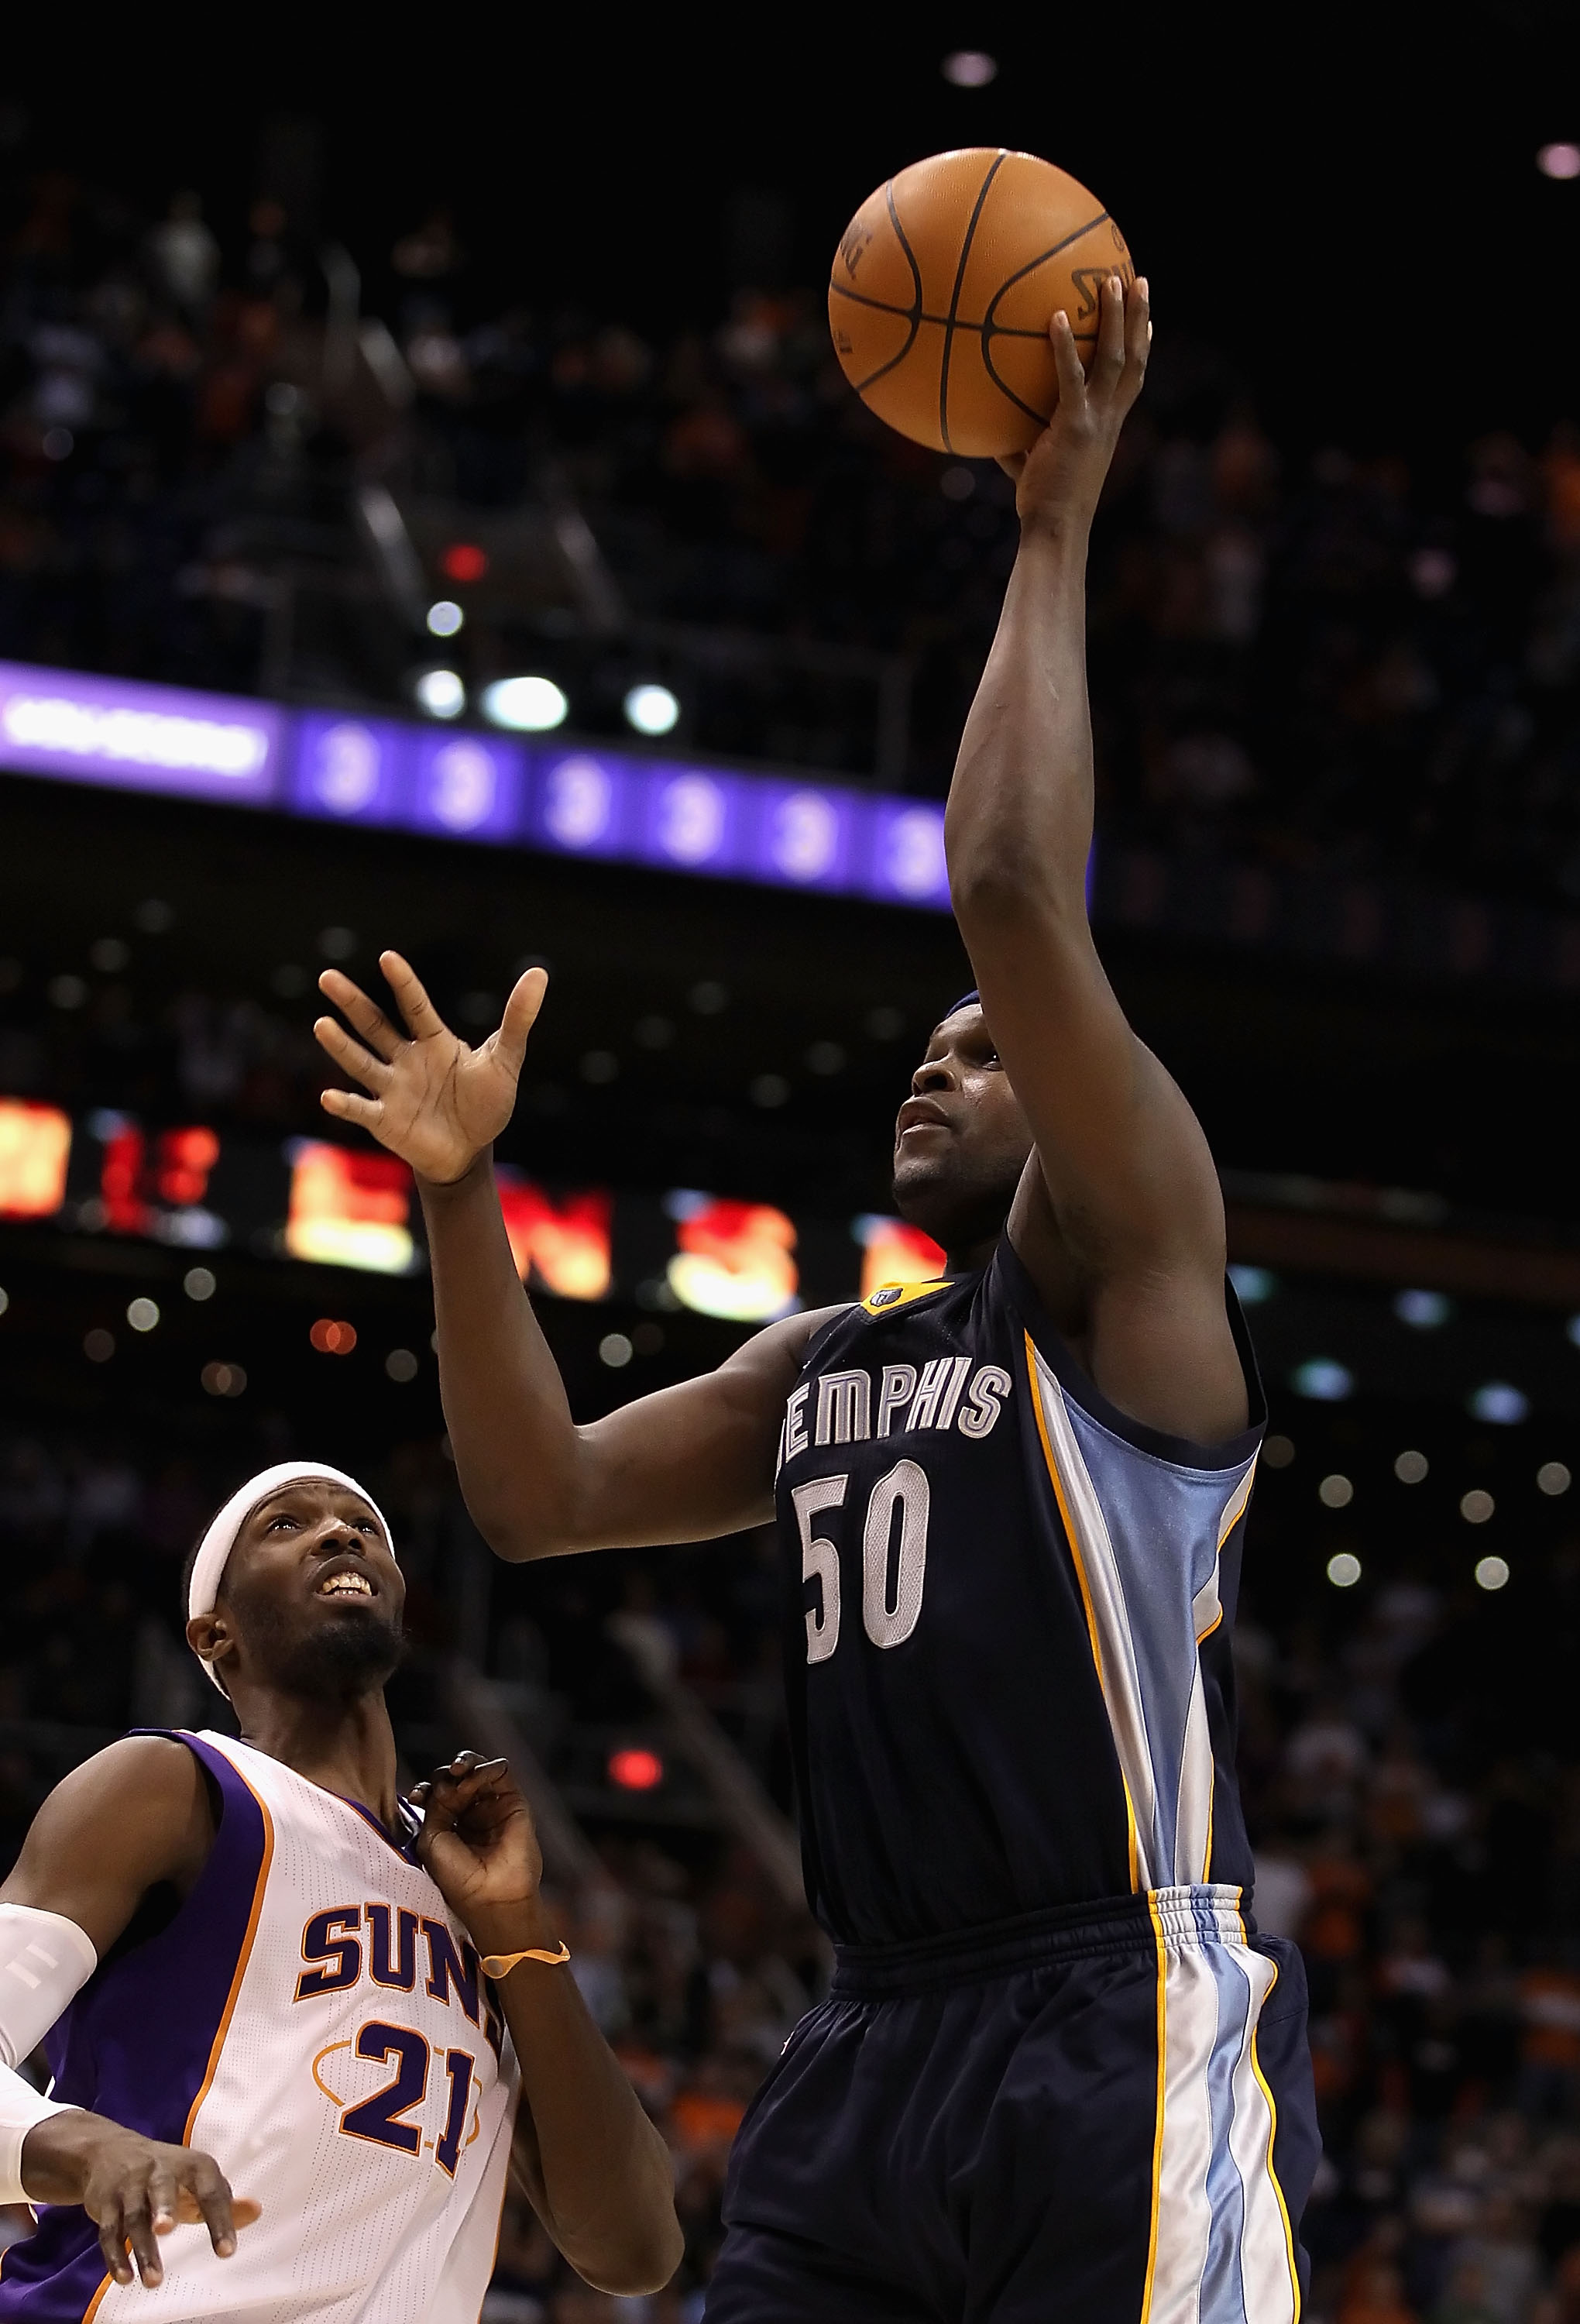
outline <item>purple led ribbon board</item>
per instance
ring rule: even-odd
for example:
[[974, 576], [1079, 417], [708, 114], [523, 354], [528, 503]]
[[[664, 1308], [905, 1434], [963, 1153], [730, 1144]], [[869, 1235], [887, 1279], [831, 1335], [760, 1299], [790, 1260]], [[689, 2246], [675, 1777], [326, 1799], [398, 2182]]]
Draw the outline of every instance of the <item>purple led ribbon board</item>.
[[531, 848], [560, 854], [939, 910], [949, 909], [942, 806], [810, 780], [654, 761], [594, 745], [527, 743], [513, 738], [345, 712], [286, 711], [271, 704], [0, 663], [0, 766], [24, 772], [192, 798], [270, 807], [312, 817]]
[[523, 835], [529, 844], [555, 853], [643, 863], [656, 868], [943, 909], [949, 908], [941, 806], [815, 783], [645, 761], [597, 748], [565, 747], [537, 752]]
[[257, 806], [274, 805], [280, 790], [285, 714], [271, 704], [0, 662], [0, 763], [15, 770], [123, 788]]

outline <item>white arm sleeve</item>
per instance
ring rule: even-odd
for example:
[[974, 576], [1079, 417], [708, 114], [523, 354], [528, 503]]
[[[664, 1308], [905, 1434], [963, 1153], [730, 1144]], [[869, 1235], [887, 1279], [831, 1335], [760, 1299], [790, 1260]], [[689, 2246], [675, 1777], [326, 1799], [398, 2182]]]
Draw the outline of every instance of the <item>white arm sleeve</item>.
[[13, 2069], [29, 2055], [97, 1968], [97, 1951], [83, 1931], [72, 1921], [51, 1912], [0, 1903], [0, 2205], [27, 2201], [21, 2177], [21, 2150], [28, 2132], [40, 2121], [68, 2108], [40, 2095]]

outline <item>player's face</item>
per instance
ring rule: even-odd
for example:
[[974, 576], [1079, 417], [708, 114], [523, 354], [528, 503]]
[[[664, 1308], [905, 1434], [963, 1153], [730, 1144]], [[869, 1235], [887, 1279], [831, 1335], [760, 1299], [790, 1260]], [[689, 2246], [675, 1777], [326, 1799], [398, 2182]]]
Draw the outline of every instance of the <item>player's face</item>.
[[1032, 1147], [1032, 1131], [996, 1052], [982, 1010], [974, 1004], [951, 1015], [936, 1028], [896, 1120], [893, 1193], [898, 1212], [953, 1252], [1001, 1231]]
[[404, 1582], [378, 1516], [360, 1496], [326, 1480], [306, 1480], [280, 1487], [250, 1513], [240, 1530], [223, 1578], [220, 1597], [241, 1651], [235, 1674], [309, 1700], [344, 1700], [381, 1688], [401, 1659]]

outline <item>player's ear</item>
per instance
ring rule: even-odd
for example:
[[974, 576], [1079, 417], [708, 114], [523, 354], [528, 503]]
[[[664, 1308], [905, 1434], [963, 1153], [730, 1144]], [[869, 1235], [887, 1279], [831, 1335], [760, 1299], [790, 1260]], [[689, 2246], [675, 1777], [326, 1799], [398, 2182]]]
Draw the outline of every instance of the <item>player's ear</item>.
[[225, 1617], [216, 1609], [191, 1618], [186, 1625], [186, 1636], [189, 1645], [201, 1659], [223, 1672], [223, 1664], [234, 1650], [234, 1640]]

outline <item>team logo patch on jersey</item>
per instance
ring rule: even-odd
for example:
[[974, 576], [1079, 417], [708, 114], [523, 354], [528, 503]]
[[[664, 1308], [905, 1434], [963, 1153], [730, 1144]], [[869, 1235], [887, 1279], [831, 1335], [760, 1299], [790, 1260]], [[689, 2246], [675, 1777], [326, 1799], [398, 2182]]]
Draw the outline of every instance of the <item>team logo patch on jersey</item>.
[[887, 1284], [880, 1286], [861, 1303], [867, 1311], [874, 1314], [908, 1304], [921, 1297], [932, 1295], [951, 1287], [951, 1278], [938, 1278], [917, 1284]]

